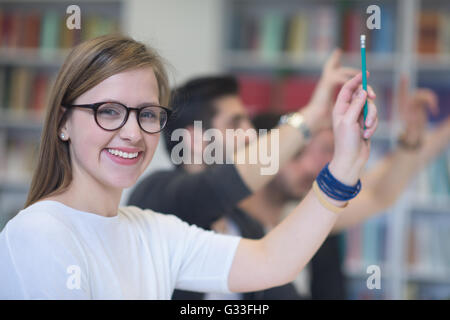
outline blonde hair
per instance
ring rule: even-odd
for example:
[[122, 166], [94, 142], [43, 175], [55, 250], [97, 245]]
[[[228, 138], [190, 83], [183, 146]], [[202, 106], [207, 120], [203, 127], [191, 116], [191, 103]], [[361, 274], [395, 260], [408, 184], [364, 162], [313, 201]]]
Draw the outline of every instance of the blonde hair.
[[75, 47], [69, 54], [60, 70], [55, 83], [50, 94], [41, 139], [37, 166], [34, 172], [25, 207], [27, 207], [41, 199], [48, 196], [58, 194], [68, 186], [72, 180], [72, 170], [68, 142], [61, 141], [58, 137], [59, 131], [69, 113], [60, 106], [72, 103], [75, 99], [107, 78], [123, 71], [145, 67], [151, 67], [158, 82], [160, 104], [167, 106], [169, 102], [170, 90], [163, 60], [154, 49], [148, 47], [128, 37], [119, 35], [109, 35], [96, 38], [82, 43]]

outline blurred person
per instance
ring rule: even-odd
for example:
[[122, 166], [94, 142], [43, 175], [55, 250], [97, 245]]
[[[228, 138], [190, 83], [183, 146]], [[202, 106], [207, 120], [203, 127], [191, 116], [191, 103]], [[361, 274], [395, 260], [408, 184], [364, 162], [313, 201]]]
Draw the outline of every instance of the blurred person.
[[[140, 207], [173, 214], [186, 221], [200, 227], [223, 232], [231, 218], [238, 226], [234, 233], [248, 238], [259, 239], [265, 235], [258, 223], [254, 224], [237, 206], [239, 202], [269, 182], [274, 176], [261, 176], [254, 166], [246, 166], [244, 171], [241, 164], [208, 165], [204, 163], [198, 164], [187, 164], [183, 163], [174, 170], [163, 170], [153, 173], [142, 180], [132, 192], [128, 204]], [[203, 154], [205, 147], [203, 142], [192, 139], [195, 135], [202, 136], [205, 131], [211, 128], [219, 129], [226, 138], [226, 129], [254, 129], [239, 95], [239, 89], [236, 79], [230, 76], [217, 76], [192, 79], [174, 91], [172, 104], [177, 115], [169, 124], [164, 134], [166, 145], [170, 155], [179, 142], [171, 140], [174, 132], [183, 127], [191, 132], [191, 140], [184, 141], [191, 153]], [[320, 113], [311, 134], [331, 124], [331, 111], [336, 88], [358, 72], [355, 69], [341, 66], [340, 62], [342, 54], [340, 50], [335, 50], [326, 62], [320, 78], [309, 103], [302, 111]], [[280, 168], [305, 147], [305, 143], [297, 138], [298, 131], [294, 130], [281, 135], [279, 140]], [[262, 292], [254, 292], [243, 295], [244, 299], [295, 299], [299, 297], [293, 286], [289, 284], [279, 288], [275, 288]], [[174, 299], [203, 299], [205, 295], [197, 293], [175, 291]], [[202, 129], [194, 126], [195, 120], [202, 120]], [[227, 296], [229, 298], [242, 298], [240, 294]], [[373, 90], [369, 87], [369, 97], [374, 98]], [[223, 145], [224, 155], [228, 140]], [[213, 299], [213, 294], [205, 297]], [[250, 138], [245, 142], [250, 144]], [[283, 124], [276, 128], [283, 128]], [[230, 218], [225, 221], [224, 216]]]
[[[362, 222], [375, 214], [383, 212], [393, 205], [403, 192], [416, 174], [450, 144], [450, 117], [435, 128], [426, 130], [427, 118], [427, 110], [434, 114], [438, 113], [437, 96], [429, 89], [417, 89], [412, 93], [408, 93], [408, 81], [403, 79], [399, 87], [399, 107], [400, 117], [403, 121], [403, 130], [399, 137], [396, 149], [386, 155], [375, 163], [372, 169], [363, 174], [362, 181], [364, 188], [359, 197], [349, 205], [345, 213], [340, 217], [323, 247], [328, 243], [326, 250], [320, 249], [311, 261], [310, 266], [303, 271], [311, 285], [309, 289], [312, 298], [332, 297], [337, 298], [343, 290], [343, 275], [340, 271], [341, 262], [337, 235], [340, 231]], [[331, 128], [318, 131], [307, 147], [301, 151], [281, 169], [272, 181], [239, 204], [240, 209], [262, 225], [267, 232], [279, 224], [291, 202], [300, 200], [306, 195], [323, 166], [332, 159], [334, 150], [333, 133]], [[278, 123], [280, 116], [275, 114], [263, 114], [255, 117], [254, 122], [256, 128], [270, 129]]]
[[[100, 37], [84, 42], [72, 49], [61, 68], [51, 93], [42, 134], [38, 161], [24, 209], [11, 219], [0, 234], [0, 298], [19, 299], [170, 299], [174, 288], [204, 292], [248, 292], [279, 286], [292, 281], [312, 257], [331, 230], [339, 215], [360, 190], [360, 174], [370, 155], [370, 138], [375, 131], [377, 123], [376, 106], [371, 104], [365, 130], [359, 122], [368, 93], [361, 89], [362, 75], [358, 74], [345, 83], [340, 92], [332, 116], [336, 149], [325, 175], [316, 178], [321, 188], [314, 188], [282, 223], [261, 239], [253, 240], [231, 235], [223, 235], [191, 226], [176, 217], [134, 207], [118, 207], [123, 189], [133, 185], [151, 161], [159, 139], [159, 133], [166, 124], [171, 112], [167, 107], [169, 96], [168, 82], [162, 58], [152, 49], [127, 37], [115, 35]], [[306, 123], [314, 123], [314, 114], [305, 111], [302, 115]], [[286, 124], [283, 130], [299, 132], [297, 139], [302, 139], [300, 132]]]

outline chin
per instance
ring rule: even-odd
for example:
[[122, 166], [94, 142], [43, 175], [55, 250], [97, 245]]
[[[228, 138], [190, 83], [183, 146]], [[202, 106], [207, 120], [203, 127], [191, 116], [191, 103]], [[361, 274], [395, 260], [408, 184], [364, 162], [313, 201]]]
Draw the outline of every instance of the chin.
[[131, 177], [129, 175], [127, 176], [118, 176], [113, 178], [109, 178], [106, 182], [107, 185], [113, 188], [118, 189], [125, 189], [134, 186], [137, 181], [139, 176], [135, 176]]

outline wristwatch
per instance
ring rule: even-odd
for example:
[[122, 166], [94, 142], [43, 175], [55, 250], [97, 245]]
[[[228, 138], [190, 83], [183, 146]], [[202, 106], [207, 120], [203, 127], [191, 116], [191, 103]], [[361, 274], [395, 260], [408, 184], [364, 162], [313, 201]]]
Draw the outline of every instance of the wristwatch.
[[280, 118], [279, 125], [286, 124], [288, 124], [293, 127], [299, 130], [302, 134], [307, 142], [311, 139], [311, 134], [310, 130], [307, 125], [303, 116], [303, 115], [298, 112], [288, 114], [284, 115]]

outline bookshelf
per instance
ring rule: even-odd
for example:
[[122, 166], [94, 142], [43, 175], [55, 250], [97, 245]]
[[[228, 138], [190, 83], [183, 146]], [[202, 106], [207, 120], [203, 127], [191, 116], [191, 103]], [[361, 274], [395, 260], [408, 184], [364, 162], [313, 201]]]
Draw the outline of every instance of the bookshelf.
[[[363, 31], [369, 39], [367, 65], [372, 73], [370, 81], [376, 92], [381, 122], [373, 141], [369, 167], [384, 154], [395, 147], [397, 136], [401, 128], [397, 113], [392, 107], [396, 102], [395, 94], [401, 75], [406, 72], [410, 75], [411, 87], [428, 87], [434, 89], [440, 98], [441, 117], [431, 119], [431, 127], [450, 113], [450, 97], [448, 72], [450, 65], [450, 2], [441, 0], [407, 0], [385, 1], [352, 0], [348, 1], [316, 0], [293, 1], [287, 0], [231, 0], [225, 2], [224, 32], [221, 58], [223, 70], [235, 74], [240, 81], [242, 98], [251, 115], [267, 111], [286, 112], [296, 109], [307, 102], [326, 58], [333, 47], [338, 46], [344, 49], [343, 64], [360, 68], [359, 43], [359, 34]], [[393, 207], [345, 233], [345, 273], [348, 280], [348, 298], [353, 299], [441, 299], [450, 297], [450, 247], [440, 243], [450, 243], [450, 177], [450, 153], [447, 149], [441, 156], [420, 174]], [[378, 264], [382, 272], [382, 290], [370, 290], [366, 289], [367, 265]], [[369, 30], [365, 27], [366, 9], [371, 3], [381, 7], [381, 30]]]
[[27, 195], [33, 167], [37, 154], [44, 113], [49, 91], [58, 71], [71, 47], [85, 40], [104, 34], [113, 33], [122, 29], [123, 2], [118, 0], [76, 1], [81, 11], [81, 30], [70, 30], [66, 27], [67, 7], [73, 3], [69, 1], [49, 0], [45, 1], [31, 0], [8, 1], [0, 0], [0, 197], [0, 231], [7, 221], [22, 208]]

